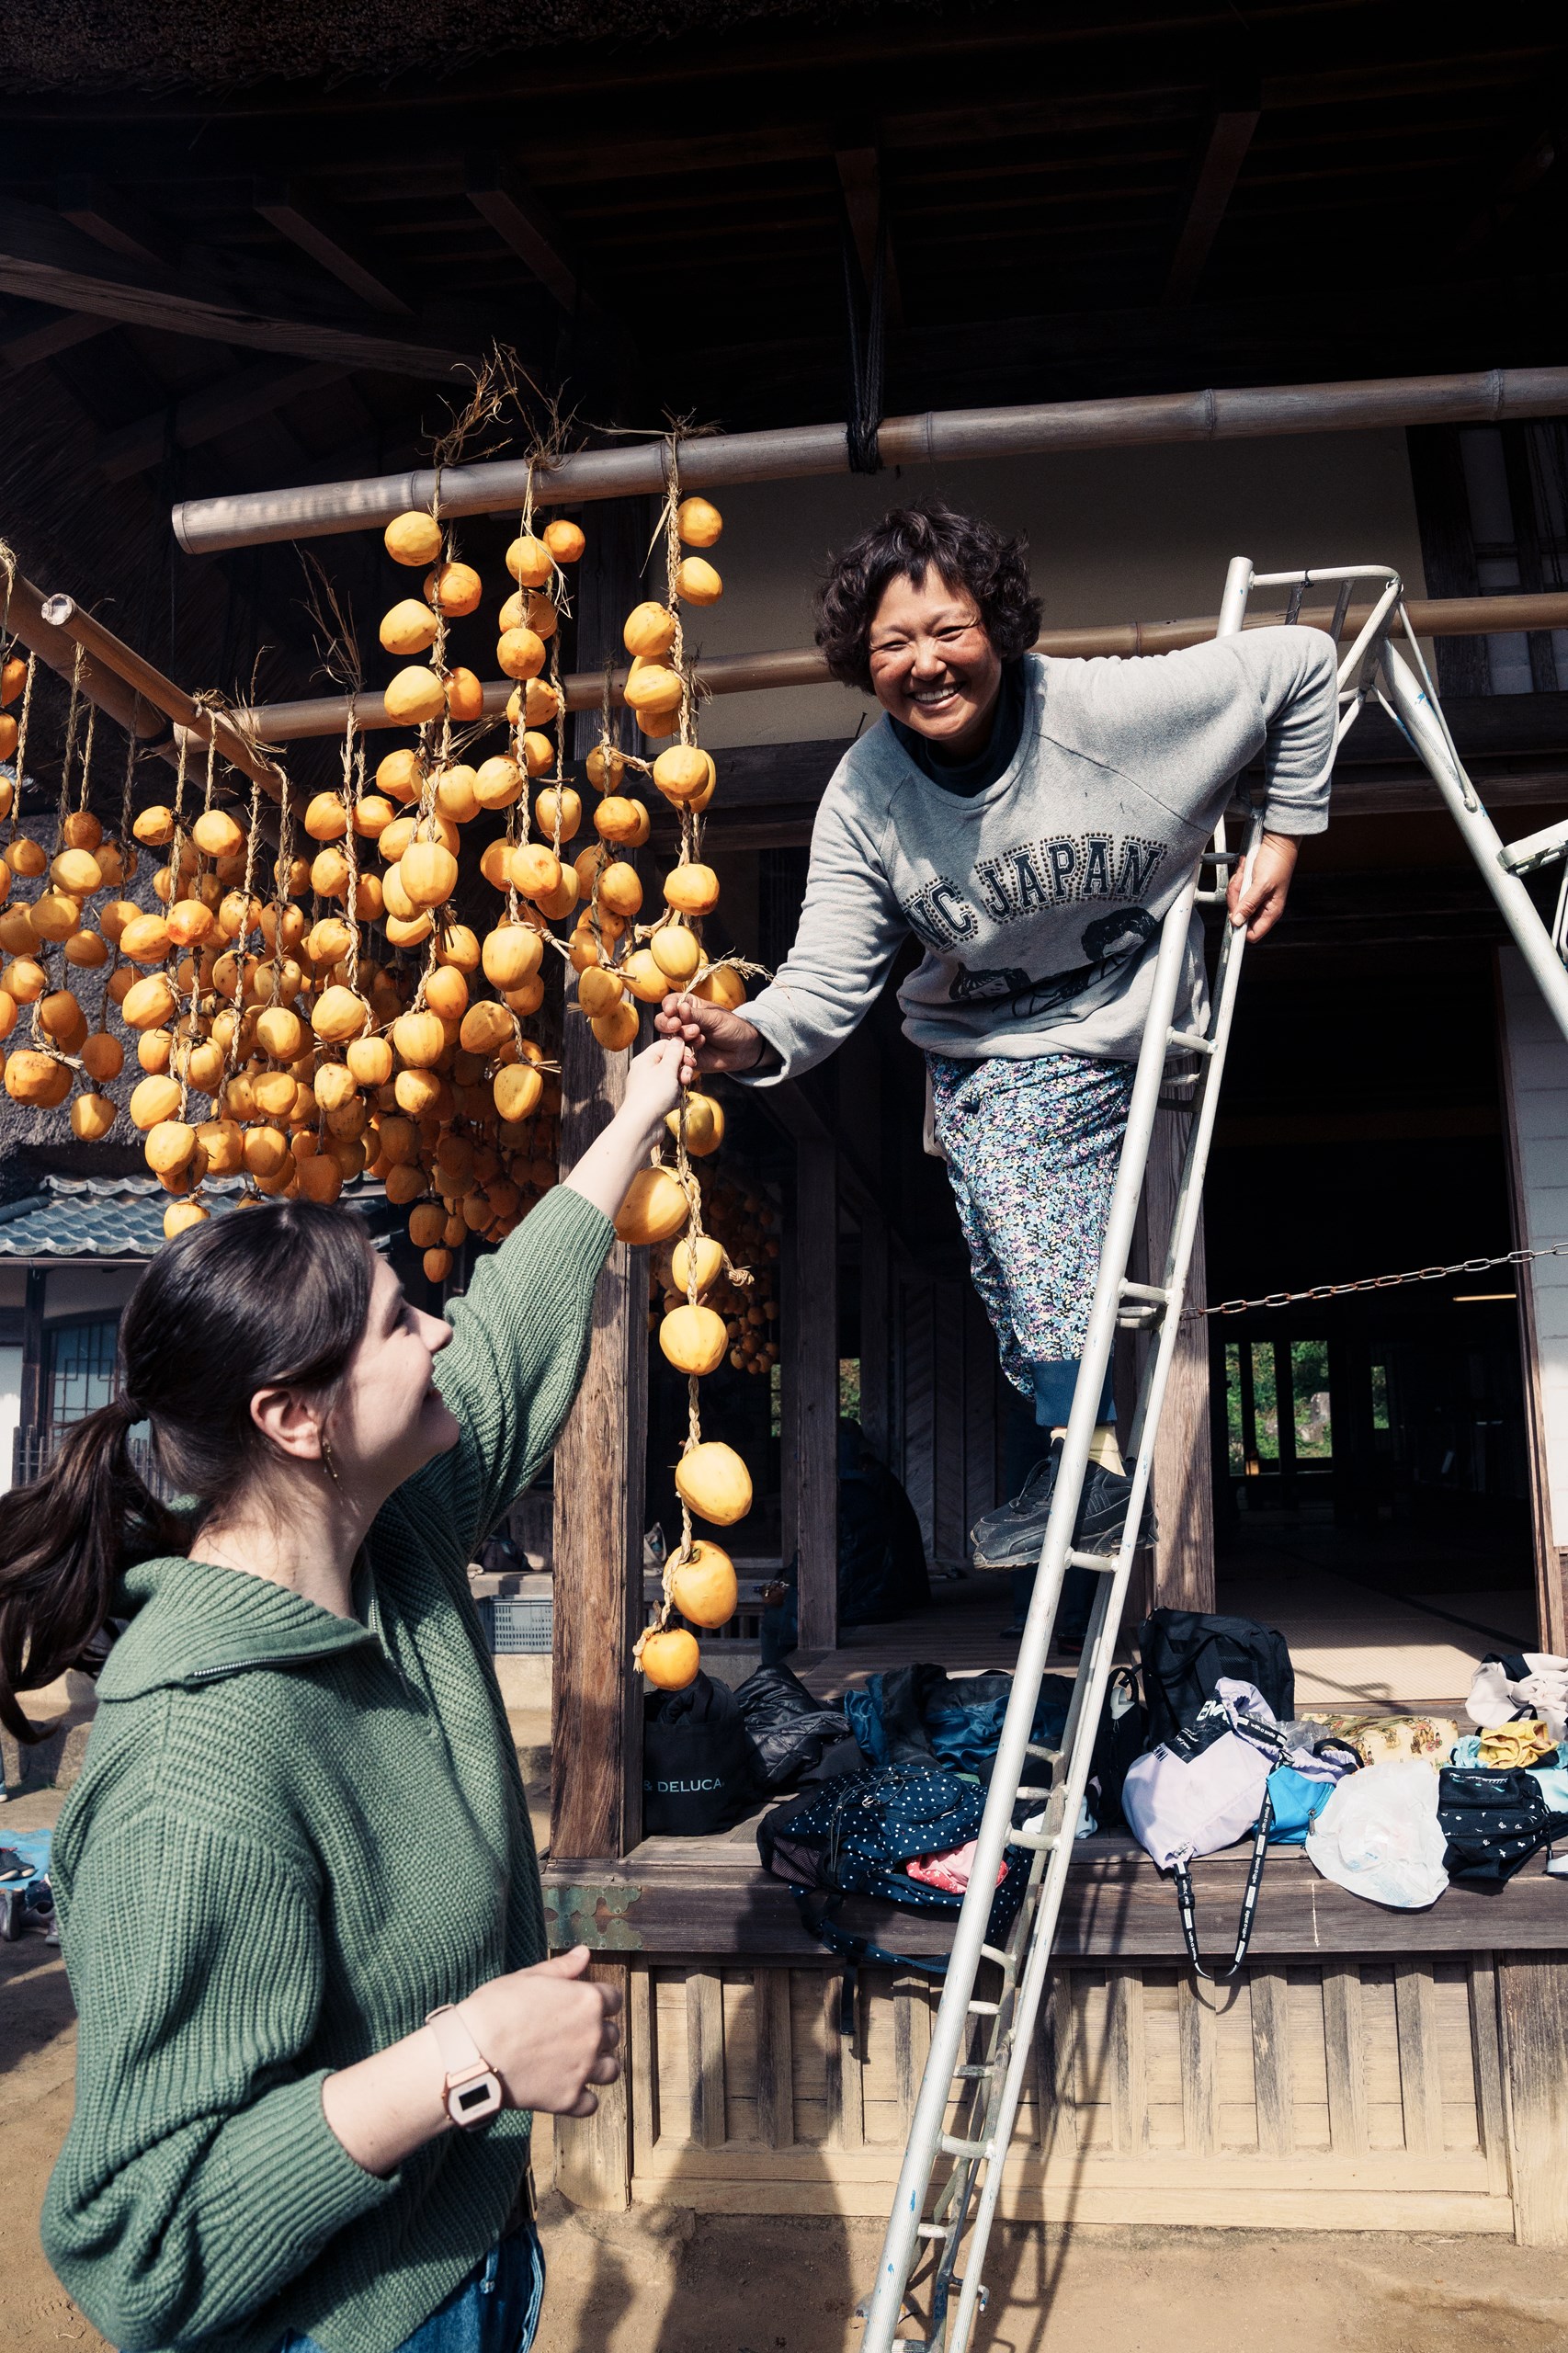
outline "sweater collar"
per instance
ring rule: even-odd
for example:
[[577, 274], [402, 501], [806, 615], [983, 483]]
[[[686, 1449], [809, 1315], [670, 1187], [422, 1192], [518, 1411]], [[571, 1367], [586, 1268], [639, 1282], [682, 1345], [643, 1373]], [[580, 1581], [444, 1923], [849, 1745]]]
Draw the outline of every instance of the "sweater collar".
[[379, 1644], [374, 1628], [356, 1619], [345, 1619], [265, 1578], [197, 1560], [166, 1556], [138, 1563], [125, 1574], [116, 1610], [132, 1612], [130, 1627], [114, 1644], [98, 1681], [99, 1697], [106, 1700], [131, 1699], [161, 1688], [193, 1684], [252, 1668], [303, 1664], [369, 1644]]

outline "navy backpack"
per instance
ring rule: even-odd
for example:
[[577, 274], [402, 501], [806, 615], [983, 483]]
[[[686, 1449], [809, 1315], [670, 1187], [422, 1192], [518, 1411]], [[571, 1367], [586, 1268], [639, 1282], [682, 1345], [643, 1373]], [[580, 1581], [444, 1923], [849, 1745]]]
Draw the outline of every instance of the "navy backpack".
[[[947, 1958], [905, 1956], [837, 1926], [836, 1917], [844, 1894], [862, 1893], [914, 1910], [958, 1915], [964, 1898], [911, 1879], [903, 1866], [919, 1857], [960, 1848], [976, 1836], [984, 1810], [985, 1790], [933, 1765], [881, 1768], [825, 1783], [805, 1799], [777, 1806], [763, 1817], [756, 1835], [763, 1868], [792, 1886], [807, 1932], [847, 1961], [841, 2013], [842, 2032], [852, 2037], [858, 1965], [864, 1961], [918, 1972], [938, 1979], [946, 1973]], [[1029, 1857], [1022, 1849], [1008, 1847], [1005, 1859], [1006, 1873], [993, 1901], [986, 1942], [1002, 1945], [1027, 1888]]]

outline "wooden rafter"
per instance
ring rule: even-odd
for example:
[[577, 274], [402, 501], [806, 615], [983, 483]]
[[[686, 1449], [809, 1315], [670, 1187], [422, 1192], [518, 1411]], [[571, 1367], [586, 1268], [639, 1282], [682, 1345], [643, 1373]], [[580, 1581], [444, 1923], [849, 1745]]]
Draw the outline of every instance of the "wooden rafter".
[[465, 189], [469, 202], [566, 313], [576, 311], [582, 295], [577, 270], [558, 227], [530, 190], [515, 173], [493, 156], [471, 157], [465, 170]]
[[99, 470], [111, 481], [122, 480], [157, 466], [170, 444], [184, 449], [194, 449], [261, 417], [273, 415], [287, 403], [340, 381], [343, 370], [332, 364], [264, 361], [243, 369], [168, 406], [150, 413], [100, 438], [95, 455]]
[[108, 332], [114, 323], [103, 318], [25, 302], [13, 305], [0, 324], [0, 367], [18, 373], [81, 343]]
[[316, 308], [302, 289], [297, 303], [248, 302], [227, 289], [114, 256], [54, 214], [39, 207], [10, 201], [0, 204], [0, 291], [122, 323], [239, 347], [427, 380], [449, 377], [455, 369], [473, 364], [473, 355], [428, 343], [376, 333], [336, 313]]
[[414, 311], [381, 263], [368, 253], [358, 232], [341, 219], [333, 207], [296, 181], [273, 177], [256, 180], [253, 194], [254, 208], [258, 215], [374, 311], [411, 318]]
[[170, 266], [176, 257], [171, 238], [162, 226], [150, 221], [141, 206], [122, 189], [109, 187], [91, 173], [62, 174], [56, 186], [56, 207], [62, 218], [102, 246], [131, 260], [162, 268]]
[[1260, 108], [1255, 98], [1220, 106], [1213, 115], [1203, 156], [1164, 290], [1163, 301], [1167, 306], [1190, 302], [1212, 247], [1260, 118]]

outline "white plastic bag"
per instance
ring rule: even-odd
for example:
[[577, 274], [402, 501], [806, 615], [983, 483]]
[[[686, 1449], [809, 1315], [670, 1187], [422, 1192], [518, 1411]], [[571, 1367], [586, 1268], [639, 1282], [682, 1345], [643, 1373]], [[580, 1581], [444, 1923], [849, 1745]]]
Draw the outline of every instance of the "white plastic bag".
[[1399, 1759], [1369, 1767], [1340, 1781], [1309, 1829], [1305, 1853], [1323, 1875], [1365, 1899], [1397, 1908], [1426, 1908], [1449, 1885], [1443, 1860], [1447, 1843], [1437, 1819], [1438, 1776], [1426, 1763]]

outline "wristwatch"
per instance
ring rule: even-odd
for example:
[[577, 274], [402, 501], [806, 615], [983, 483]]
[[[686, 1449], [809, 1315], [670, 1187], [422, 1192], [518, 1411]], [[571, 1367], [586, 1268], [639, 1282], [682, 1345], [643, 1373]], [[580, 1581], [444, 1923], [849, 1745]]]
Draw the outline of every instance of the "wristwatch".
[[435, 2034], [445, 2068], [442, 2098], [448, 2115], [459, 2128], [470, 2129], [500, 2111], [504, 2104], [504, 2089], [500, 2077], [484, 2058], [454, 2006], [442, 2005], [428, 2014], [426, 2022]]

